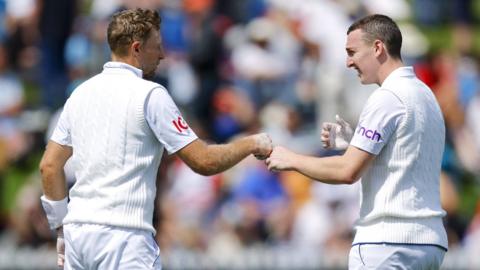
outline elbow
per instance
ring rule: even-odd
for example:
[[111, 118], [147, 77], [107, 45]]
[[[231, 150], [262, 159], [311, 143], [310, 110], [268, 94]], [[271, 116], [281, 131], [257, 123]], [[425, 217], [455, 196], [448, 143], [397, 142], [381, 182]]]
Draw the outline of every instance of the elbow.
[[211, 170], [204, 170], [197, 172], [197, 173], [203, 176], [212, 176], [218, 173], [218, 172]]
[[219, 173], [223, 171], [228, 168], [229, 163], [222, 160], [223, 156], [222, 156], [216, 151], [214, 146], [212, 151], [209, 146], [203, 146], [203, 144], [197, 144], [197, 149], [195, 149], [194, 153], [183, 153], [181, 156], [182, 159], [192, 171], [200, 175], [205, 176], [211, 176]]
[[357, 182], [361, 177], [361, 173], [354, 170], [345, 169], [344, 172], [340, 177], [340, 181], [342, 184], [351, 185]]
[[209, 168], [197, 167], [193, 168], [191, 168], [194, 172], [200, 175], [205, 176], [211, 176], [216, 174], [217, 173], [213, 171], [208, 169]]
[[191, 165], [190, 167], [194, 172], [203, 176], [210, 176], [214, 175], [218, 173], [214, 168], [216, 167], [214, 166], [208, 162], [204, 162], [206, 161], [202, 162], [199, 162]]
[[359, 178], [351, 177], [346, 177], [341, 180], [342, 184], [351, 185], [355, 183], [359, 180]]
[[60, 171], [63, 171], [63, 166], [62, 166], [51, 159], [47, 159], [43, 158], [40, 163], [39, 166], [39, 170], [42, 177], [44, 178], [48, 176], [52, 175]]
[[44, 176], [46, 175], [53, 170], [53, 165], [44, 159], [42, 159], [41, 163], [40, 161], [39, 170], [41, 175]]

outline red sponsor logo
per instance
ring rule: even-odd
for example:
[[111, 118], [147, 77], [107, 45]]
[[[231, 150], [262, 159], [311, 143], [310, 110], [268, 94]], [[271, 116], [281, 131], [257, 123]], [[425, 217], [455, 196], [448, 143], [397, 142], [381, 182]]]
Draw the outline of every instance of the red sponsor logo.
[[189, 127], [188, 126], [184, 120], [183, 120], [181, 116], [180, 116], [176, 119], [178, 120], [172, 120], [172, 122], [176, 129], [181, 133], [184, 131], [182, 130], [188, 130]]

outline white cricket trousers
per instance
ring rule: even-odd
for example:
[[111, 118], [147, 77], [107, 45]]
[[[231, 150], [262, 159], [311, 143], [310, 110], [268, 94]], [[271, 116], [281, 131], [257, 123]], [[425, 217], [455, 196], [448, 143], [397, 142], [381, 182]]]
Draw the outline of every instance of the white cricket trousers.
[[65, 270], [91, 270], [95, 269], [104, 270], [121, 270], [152, 269], [161, 270], [160, 254], [160, 250], [151, 232], [145, 230], [133, 229], [104, 225], [75, 223], [77, 224], [64, 224], [65, 253]]
[[431, 245], [413, 245], [391, 244], [360, 244], [352, 246], [349, 256], [349, 270], [378, 269], [397, 269], [420, 270], [435, 270], [439, 269], [445, 255], [445, 251], [439, 247]]

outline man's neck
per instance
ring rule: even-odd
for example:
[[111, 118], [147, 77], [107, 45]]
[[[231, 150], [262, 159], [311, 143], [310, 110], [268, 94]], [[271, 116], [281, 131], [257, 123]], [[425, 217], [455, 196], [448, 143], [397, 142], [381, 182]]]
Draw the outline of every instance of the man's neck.
[[390, 61], [385, 62], [380, 68], [378, 74], [379, 82], [377, 83], [381, 86], [386, 78], [395, 70], [399, 68], [404, 66], [403, 62], [400, 60], [395, 59], [390, 59]]
[[112, 54], [111, 57], [112, 61], [117, 62], [119, 62], [127, 64], [140, 69], [140, 65], [139, 65], [137, 60], [133, 57], [129, 56], [121, 57], [114, 54]]

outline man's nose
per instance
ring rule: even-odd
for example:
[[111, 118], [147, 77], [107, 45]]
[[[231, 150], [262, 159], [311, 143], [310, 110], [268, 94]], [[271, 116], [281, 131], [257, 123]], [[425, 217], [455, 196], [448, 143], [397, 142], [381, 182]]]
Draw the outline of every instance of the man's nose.
[[353, 66], [353, 60], [352, 60], [349, 58], [347, 58], [346, 61], [346, 66], [349, 68]]
[[163, 47], [164, 46], [162, 46], [159, 51], [159, 57], [158, 55], [159, 60], [161, 60], [165, 58], [165, 51]]

